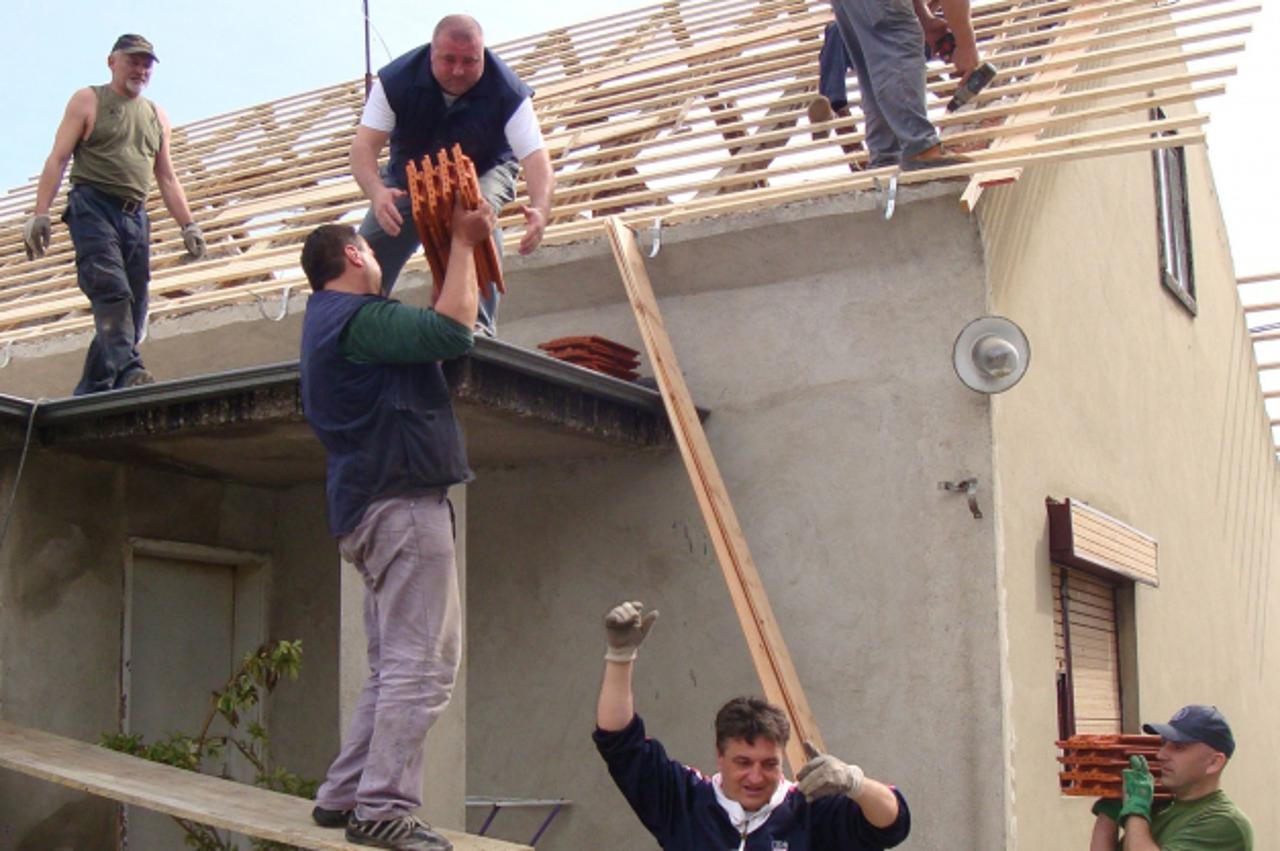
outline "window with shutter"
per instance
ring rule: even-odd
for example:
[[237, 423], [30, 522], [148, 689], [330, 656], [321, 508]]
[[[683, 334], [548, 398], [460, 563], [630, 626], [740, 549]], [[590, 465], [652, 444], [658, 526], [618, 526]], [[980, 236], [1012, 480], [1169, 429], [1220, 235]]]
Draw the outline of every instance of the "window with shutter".
[[1052, 569], [1052, 585], [1054, 592], [1054, 629], [1058, 687], [1059, 733], [1062, 739], [1080, 733], [1120, 733], [1123, 728], [1122, 697], [1120, 667], [1120, 633], [1117, 616], [1117, 595], [1123, 591], [1117, 583], [1074, 569], [1053, 564]]

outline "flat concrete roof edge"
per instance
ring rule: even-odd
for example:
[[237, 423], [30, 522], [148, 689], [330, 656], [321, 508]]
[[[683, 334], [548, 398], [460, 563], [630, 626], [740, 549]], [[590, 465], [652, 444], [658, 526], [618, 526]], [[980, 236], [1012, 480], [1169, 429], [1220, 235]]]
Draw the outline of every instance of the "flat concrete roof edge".
[[[300, 379], [299, 363], [295, 360], [164, 381], [105, 393], [35, 400], [0, 394], [0, 418], [29, 418], [33, 408], [37, 408], [36, 423], [41, 426], [126, 412], [153, 405], [192, 402], [236, 392], [294, 383]], [[657, 413], [663, 410], [661, 398], [656, 390], [564, 362], [538, 352], [486, 337], [478, 337], [469, 358], [626, 406]]]

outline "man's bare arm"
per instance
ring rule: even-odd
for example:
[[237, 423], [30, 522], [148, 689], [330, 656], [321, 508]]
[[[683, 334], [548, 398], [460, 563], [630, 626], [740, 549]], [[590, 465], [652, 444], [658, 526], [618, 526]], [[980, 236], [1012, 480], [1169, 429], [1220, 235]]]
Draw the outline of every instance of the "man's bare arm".
[[530, 198], [530, 204], [521, 208], [526, 221], [525, 233], [519, 245], [519, 253], [523, 255], [531, 253], [541, 241], [548, 221], [555, 178], [549, 155], [544, 147], [525, 157], [521, 162]]
[[157, 113], [162, 129], [162, 140], [154, 165], [154, 174], [161, 199], [170, 214], [180, 227], [185, 227], [193, 222], [194, 218], [191, 214], [185, 192], [177, 176], [172, 163], [170, 152], [171, 127], [167, 115], [157, 106]]
[[375, 217], [385, 233], [391, 236], [397, 236], [404, 223], [403, 217], [396, 207], [396, 200], [406, 194], [403, 190], [385, 186], [379, 173], [378, 159], [390, 136], [390, 132], [359, 125], [352, 142], [349, 154], [349, 162], [352, 174], [364, 194], [369, 200]]
[[605, 615], [606, 642], [605, 669], [597, 705], [597, 727], [602, 730], [615, 732], [626, 728], [634, 716], [634, 700], [632, 682], [634, 663], [638, 648], [646, 637], [658, 615], [657, 611], [643, 612], [643, 603], [637, 601], [618, 604]]
[[47, 215], [60, 187], [67, 167], [78, 143], [90, 133], [97, 106], [97, 98], [91, 88], [85, 88], [76, 92], [70, 99], [55, 135], [54, 144], [41, 172], [37, 186], [34, 215]]
[[955, 52], [952, 57], [952, 62], [963, 81], [977, 68], [981, 61], [976, 43], [976, 36], [972, 25], [970, 0], [942, 0], [942, 7], [946, 21], [956, 40]]

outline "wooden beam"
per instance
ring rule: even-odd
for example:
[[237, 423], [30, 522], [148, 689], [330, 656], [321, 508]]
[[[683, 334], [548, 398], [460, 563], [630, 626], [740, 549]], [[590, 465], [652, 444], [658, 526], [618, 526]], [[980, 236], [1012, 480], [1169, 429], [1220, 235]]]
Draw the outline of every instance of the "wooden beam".
[[[0, 721], [0, 765], [27, 775], [106, 798], [245, 835], [318, 851], [358, 851], [366, 847], [345, 842], [342, 830], [320, 828], [310, 821], [312, 801], [140, 759], [87, 743]], [[459, 851], [517, 851], [525, 846], [440, 829]]]
[[660, 391], [754, 663], [767, 699], [785, 710], [793, 728], [786, 755], [794, 773], [807, 762], [802, 742], [811, 740], [821, 751], [825, 749], [734, 510], [682, 374], [664, 324], [634, 235], [616, 216], [605, 220], [608, 237], [659, 385]]

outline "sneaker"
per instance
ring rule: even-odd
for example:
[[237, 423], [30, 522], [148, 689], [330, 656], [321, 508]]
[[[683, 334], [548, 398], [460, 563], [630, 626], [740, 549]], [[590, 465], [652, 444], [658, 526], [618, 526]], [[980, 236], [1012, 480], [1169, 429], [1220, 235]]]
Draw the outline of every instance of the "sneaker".
[[921, 152], [903, 160], [901, 167], [903, 171], [908, 171], [957, 165], [972, 162], [972, 158], [964, 154], [952, 152], [942, 144], [939, 143]]
[[347, 825], [353, 810], [332, 810], [317, 805], [312, 811], [312, 819], [318, 826], [326, 828], [339, 828]]
[[454, 847], [447, 839], [432, 830], [428, 824], [411, 815], [385, 820], [360, 820], [353, 813], [348, 821], [345, 833], [347, 841], [361, 845], [404, 851], [450, 851]]
[[121, 388], [126, 388], [144, 385], [154, 384], [156, 380], [150, 371], [141, 367], [126, 374], [121, 384]]

